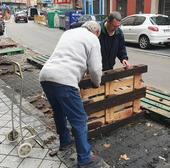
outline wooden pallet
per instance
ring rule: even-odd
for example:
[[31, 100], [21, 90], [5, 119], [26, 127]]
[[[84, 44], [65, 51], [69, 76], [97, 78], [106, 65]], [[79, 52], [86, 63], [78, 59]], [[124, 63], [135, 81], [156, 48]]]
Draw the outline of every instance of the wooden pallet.
[[86, 77], [79, 85], [81, 89], [81, 96], [84, 101], [84, 108], [88, 115], [89, 119], [88, 121], [89, 129], [95, 129], [96, 127], [100, 127], [108, 125], [127, 118], [133, 115], [141, 112], [140, 105], [140, 98], [145, 97], [145, 93], [146, 89], [143, 84], [142, 73], [147, 72], [147, 65], [138, 65], [126, 70], [122, 68], [114, 70], [105, 71], [103, 77], [102, 75], [102, 80], [100, 88], [92, 88], [92, 84], [90, 78]]
[[14, 47], [10, 48], [0, 49], [0, 56], [5, 56], [3, 55], [10, 56], [18, 54], [23, 54], [24, 53], [24, 49], [22, 48], [17, 47]]
[[27, 60], [29, 63], [34, 65], [41, 69], [45, 63], [49, 58], [50, 57], [46, 55], [42, 55], [40, 56], [36, 56], [29, 58], [27, 58]]
[[160, 91], [153, 88], [147, 88], [146, 95], [146, 97], [141, 99], [142, 107], [147, 110], [152, 112], [163, 116], [170, 119], [170, 95], [164, 93]]

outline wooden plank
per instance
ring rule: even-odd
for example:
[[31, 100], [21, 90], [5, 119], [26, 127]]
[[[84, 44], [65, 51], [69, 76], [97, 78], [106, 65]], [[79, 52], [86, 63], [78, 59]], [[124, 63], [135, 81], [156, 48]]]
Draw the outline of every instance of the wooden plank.
[[51, 57], [47, 55], [43, 55], [41, 56], [47, 59], [49, 59]]
[[133, 88], [125, 86], [123, 87], [121, 87], [115, 90], [112, 90], [112, 94], [117, 95], [119, 95], [133, 91]]
[[104, 115], [105, 117], [105, 110], [103, 110], [98, 112], [97, 112], [89, 115], [88, 118], [89, 120], [103, 117]]
[[170, 106], [170, 101], [167, 100], [159, 97], [157, 97], [154, 95], [146, 93], [146, 98], [147, 98], [154, 101], [165, 105]]
[[45, 63], [47, 60], [47, 58], [45, 58], [42, 56], [38, 56], [34, 57], [34, 58], [41, 61]]
[[45, 63], [49, 58], [49, 56], [45, 55], [41, 55], [43, 56], [36, 56], [31, 58], [27, 58], [27, 61], [32, 64], [38, 67], [38, 68], [42, 68]]
[[37, 60], [38, 60], [38, 61], [43, 63], [43, 64], [47, 61], [45, 60], [44, 60], [39, 57], [35, 57], [32, 59]]
[[[143, 80], [142, 79], [142, 75], [141, 74], [137, 74], [135, 75], [134, 76], [134, 80], [133, 85], [134, 83], [133, 87], [134, 89], [138, 89], [144, 87]], [[133, 101], [133, 112], [135, 113], [137, 113], [141, 112], [140, 106], [141, 107], [140, 99], [137, 99]]]
[[[107, 82], [114, 81], [112, 80], [117, 80], [123, 78], [137, 74], [139, 74], [147, 72], [147, 66], [145, 65], [136, 65], [138, 66], [134, 66], [128, 69], [120, 68], [120, 69], [105, 71], [103, 77], [102, 75], [102, 80], [101, 85], [103, 85]], [[91, 88], [92, 86], [92, 84], [89, 76], [88, 76], [82, 80], [79, 84], [79, 87], [82, 88]]]
[[87, 123], [88, 125], [88, 129], [91, 130], [98, 128], [99, 128], [103, 125], [105, 124], [105, 118], [103, 117], [98, 119], [97, 119]]
[[85, 111], [86, 111], [88, 115], [89, 115], [98, 111], [104, 110], [104, 109], [119, 105], [132, 101], [135, 101], [133, 100], [141, 98], [145, 96], [146, 88], [140, 88], [142, 89], [137, 89], [129, 93], [126, 93], [122, 95], [118, 95], [114, 96], [114, 95], [107, 98], [104, 99], [106, 100], [99, 101], [94, 103], [90, 103], [84, 104]]
[[133, 114], [133, 108], [132, 107], [130, 108], [124, 109], [121, 111], [114, 113], [113, 114], [110, 119], [110, 120], [107, 121], [107, 123], [115, 122], [121, 120], [125, 119], [132, 116]]
[[136, 113], [140, 113], [141, 111], [141, 103], [140, 99], [137, 99], [133, 101], [133, 112]]
[[133, 81], [134, 85], [133, 87], [136, 89], [138, 89], [144, 87], [143, 80], [142, 79], [142, 75], [140, 74], [136, 74], [138, 75], [134, 75], [134, 83]]
[[168, 118], [170, 118], [170, 112], [163, 109], [159, 108], [155, 106], [149, 105], [149, 104], [142, 101], [142, 104], [143, 108], [155, 113], [159, 114]]
[[148, 94], [153, 95], [162, 99], [164, 99], [170, 101], [170, 95], [166, 94], [162, 92], [154, 91], [156, 90], [151, 90], [147, 88], [147, 92]]
[[24, 53], [24, 49], [23, 48], [13, 47], [14, 48], [9, 48], [1, 49], [0, 51], [0, 55], [12, 55], [14, 53]]
[[127, 78], [119, 80], [117, 80], [110, 82], [110, 88], [112, 89], [109, 89], [114, 92], [110, 92], [112, 93], [110, 94], [112, 94], [115, 92], [113, 91], [123, 87], [125, 87], [125, 86], [130, 88], [133, 87], [133, 78], [131, 77], [132, 78]]
[[[111, 82], [106, 82], [105, 85], [105, 97], [112, 95], [110, 94], [111, 88], [110, 86]], [[105, 122], [107, 122], [107, 118], [110, 117], [112, 111], [108, 108], [106, 108], [105, 111]]]
[[43, 67], [43, 63], [33, 59], [27, 58], [27, 60], [29, 63], [34, 65], [41, 69]]
[[170, 112], [170, 107], [161, 103], [157, 102], [154, 101], [147, 98], [143, 98], [141, 99], [142, 103], [144, 103], [148, 105], [148, 107], [153, 106], [160, 109]]
[[110, 107], [112, 108], [106, 109], [110, 112], [106, 112], [106, 116], [105, 114], [106, 118], [106, 123], [109, 123], [112, 119], [114, 117], [114, 113], [121, 111], [124, 109], [131, 107], [132, 107], [132, 102], [127, 102], [129, 103], [122, 104], [118, 106]]
[[93, 98], [90, 99], [94, 102], [100, 101], [105, 99], [105, 96], [103, 95], [101, 96], [97, 96]]
[[97, 95], [104, 94], [104, 86], [100, 86], [99, 88], [95, 88], [83, 89], [80, 90], [81, 97], [82, 99], [91, 97]]
[[129, 102], [116, 106], [111, 107], [110, 109], [111, 109], [113, 113], [120, 111], [126, 108], [132, 107], [132, 103], [134, 102], [131, 102], [133, 101]]

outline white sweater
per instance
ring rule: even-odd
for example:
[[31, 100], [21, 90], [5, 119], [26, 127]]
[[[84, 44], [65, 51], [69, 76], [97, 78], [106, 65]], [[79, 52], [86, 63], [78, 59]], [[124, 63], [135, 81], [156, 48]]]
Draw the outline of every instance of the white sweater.
[[69, 30], [63, 33], [53, 53], [43, 67], [40, 73], [40, 81], [50, 81], [55, 82], [61, 84], [72, 86], [79, 89], [78, 84], [82, 78], [83, 78], [85, 73], [88, 71], [91, 76], [91, 79], [94, 84], [94, 85], [99, 86], [101, 81], [102, 69], [101, 53], [100, 48], [100, 44], [98, 39], [97, 36], [92, 33], [85, 28], [77, 28]]

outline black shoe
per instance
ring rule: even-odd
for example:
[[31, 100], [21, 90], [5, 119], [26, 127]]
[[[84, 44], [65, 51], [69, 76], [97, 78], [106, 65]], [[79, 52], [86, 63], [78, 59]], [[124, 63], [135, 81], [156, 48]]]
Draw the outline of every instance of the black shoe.
[[91, 160], [88, 164], [84, 165], [78, 165], [78, 168], [102, 168], [103, 166], [103, 159], [99, 158], [101, 157], [96, 156], [92, 156]]

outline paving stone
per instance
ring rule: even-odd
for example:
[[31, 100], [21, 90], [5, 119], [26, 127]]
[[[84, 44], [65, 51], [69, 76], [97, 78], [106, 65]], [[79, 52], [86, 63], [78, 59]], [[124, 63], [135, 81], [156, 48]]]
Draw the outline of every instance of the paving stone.
[[2, 161], [6, 156], [7, 155], [1, 155], [0, 153], [0, 166]]
[[61, 168], [68, 168], [63, 162], [60, 167]]
[[7, 144], [9, 145], [5, 144], [0, 144], [0, 154], [9, 154], [15, 146], [11, 145]]
[[61, 168], [61, 164], [63, 164], [59, 161], [55, 161], [47, 160], [43, 160], [43, 161], [40, 166], [39, 168], [59, 168], [60, 167]]
[[20, 158], [15, 156], [7, 156], [0, 164], [2, 166], [12, 168], [17, 168], [23, 159]]
[[4, 136], [6, 135], [0, 135], [0, 144], [4, 141], [6, 137]]
[[[0, 128], [1, 128], [7, 125], [7, 123], [11, 120], [2, 120], [0, 117]], [[1, 131], [0, 130], [0, 132], [1, 132]]]
[[41, 159], [26, 158], [25, 158], [21, 163], [18, 168], [38, 168], [42, 161]]
[[0, 130], [0, 135], [7, 135], [12, 129], [8, 127], [1, 127]]
[[11, 120], [11, 113], [9, 112], [7, 113], [3, 114], [5, 115], [0, 116], [0, 120]]
[[10, 110], [10, 108], [8, 106], [4, 105], [4, 106], [0, 108], [0, 113], [3, 114], [4, 114]]
[[48, 149], [36, 148], [32, 148], [32, 149], [31, 153], [29, 157], [38, 158], [39, 158], [43, 159], [46, 155], [48, 151]]
[[[7, 128], [11, 128], [12, 130], [12, 121], [11, 121], [7, 122], [8, 123], [4, 126]], [[16, 128], [19, 126], [19, 122], [17, 122], [14, 118], [14, 128], [18, 129]]]

